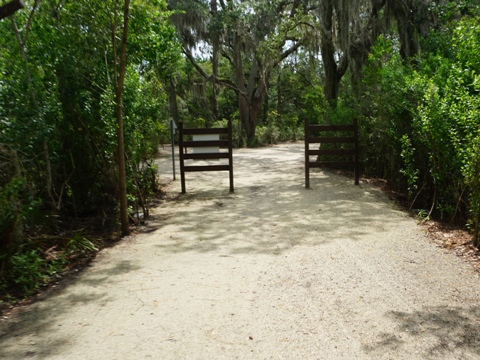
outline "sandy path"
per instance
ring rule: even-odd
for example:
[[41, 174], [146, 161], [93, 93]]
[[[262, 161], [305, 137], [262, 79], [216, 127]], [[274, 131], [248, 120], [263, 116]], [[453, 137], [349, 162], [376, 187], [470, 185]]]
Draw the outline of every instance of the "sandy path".
[[[310, 191], [303, 188], [302, 144], [290, 144], [261, 149], [242, 149], [235, 152], [235, 194], [228, 194], [228, 177], [226, 173], [187, 173], [187, 195], [179, 195], [179, 180], [168, 186], [168, 198], [155, 212], [156, 219], [144, 233], [102, 252], [91, 266], [66, 288], [0, 324], [0, 359], [403, 359], [480, 359], [480, 279], [467, 264], [428, 241], [415, 221], [397, 209], [377, 190], [365, 184], [355, 187], [352, 180], [321, 172], [312, 173]], [[167, 158], [159, 163], [168, 170], [169, 163]]]

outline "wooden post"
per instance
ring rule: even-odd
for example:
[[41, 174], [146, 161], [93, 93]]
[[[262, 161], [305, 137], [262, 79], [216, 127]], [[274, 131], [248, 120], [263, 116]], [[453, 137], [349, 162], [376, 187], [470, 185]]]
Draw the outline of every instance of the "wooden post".
[[234, 187], [233, 166], [233, 145], [232, 126], [232, 122], [228, 120], [228, 141], [229, 161], [229, 166], [230, 186], [230, 192], [233, 193], [234, 191]]
[[183, 130], [183, 122], [180, 121], [178, 125], [179, 133], [179, 153], [180, 165], [181, 185], [181, 189], [182, 193], [186, 193], [185, 180], [184, 159], [184, 148], [183, 141], [184, 143], [183, 135], [184, 137]]
[[354, 122], [354, 172], [355, 185], [359, 185], [359, 156], [358, 135], [358, 121], [355, 117]]
[[307, 189], [310, 188], [309, 175], [309, 161], [310, 163], [309, 154], [309, 123], [308, 119], [305, 119], [304, 125], [304, 129], [305, 149], [305, 186]]
[[176, 176], [175, 159], [175, 131], [177, 127], [176, 126], [175, 122], [172, 117], [170, 124], [171, 136], [172, 160], [172, 164], [173, 180], [176, 180]]

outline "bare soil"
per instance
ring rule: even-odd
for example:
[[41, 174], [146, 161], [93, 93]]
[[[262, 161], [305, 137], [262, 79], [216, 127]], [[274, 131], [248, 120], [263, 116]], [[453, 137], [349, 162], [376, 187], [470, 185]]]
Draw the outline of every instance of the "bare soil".
[[311, 189], [304, 189], [302, 144], [285, 144], [267, 148], [235, 150], [235, 193], [230, 194], [227, 173], [187, 173], [187, 194], [180, 194], [180, 181], [171, 182], [171, 165], [167, 150], [158, 164], [168, 192], [143, 232], [101, 252], [94, 261], [67, 286], [0, 321], [0, 358], [7, 359], [330, 359], [480, 359], [480, 278], [474, 267], [427, 236], [426, 228], [399, 208], [379, 189], [364, 181], [356, 187], [351, 179], [323, 171], [311, 172]]

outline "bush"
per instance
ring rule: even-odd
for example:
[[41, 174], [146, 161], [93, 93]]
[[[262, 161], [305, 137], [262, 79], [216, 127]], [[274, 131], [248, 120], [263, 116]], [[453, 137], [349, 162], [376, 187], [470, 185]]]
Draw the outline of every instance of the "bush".
[[434, 32], [425, 42], [427, 50], [416, 62], [417, 66], [413, 68], [402, 61], [393, 41], [380, 38], [369, 56], [369, 64], [364, 70], [360, 128], [360, 140], [362, 160], [367, 174], [386, 178], [400, 190], [407, 192], [411, 208], [431, 209], [428, 214], [443, 220], [463, 224], [468, 223], [473, 230], [477, 245], [480, 217], [480, 147], [479, 143], [480, 113], [480, 75], [480, 59], [474, 53], [480, 46], [480, 22], [475, 19], [462, 19], [451, 24], [451, 33]]

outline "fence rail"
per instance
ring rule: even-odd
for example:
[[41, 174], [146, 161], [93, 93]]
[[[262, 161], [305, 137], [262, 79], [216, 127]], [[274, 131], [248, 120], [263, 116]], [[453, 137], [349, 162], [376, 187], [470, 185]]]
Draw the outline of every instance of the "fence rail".
[[[327, 167], [340, 168], [353, 168], [354, 172], [354, 181], [355, 185], [359, 185], [359, 163], [358, 140], [358, 122], [355, 118], [353, 124], [343, 125], [310, 125], [307, 119], [305, 122], [305, 187], [310, 188], [310, 168], [323, 168]], [[337, 161], [310, 161], [310, 156], [331, 156], [350, 157], [350, 161], [339, 160]], [[321, 149], [321, 144], [353, 144], [353, 149]], [[342, 136], [326, 136], [332, 132], [342, 132]], [[316, 149], [310, 149], [310, 144], [317, 144]], [[343, 132], [349, 132], [352, 136], [344, 136]], [[322, 133], [322, 136], [317, 135]]]
[[[181, 183], [182, 193], [186, 192], [185, 172], [192, 172], [217, 171], [229, 171], [230, 192], [234, 192], [233, 167], [232, 125], [230, 121], [227, 128], [211, 128], [207, 129], [191, 128], [184, 129], [181, 121], [178, 126], [179, 134], [179, 147], [180, 163]], [[228, 159], [228, 165], [199, 165], [185, 166], [185, 160], [211, 160]], [[203, 135], [218, 135], [227, 134], [227, 140], [209, 140], [205, 141], [195, 140], [185, 140], [184, 136]], [[206, 147], [212, 147], [227, 148], [228, 152], [204, 153], [187, 153], [186, 148], [195, 148], [200, 151]]]

